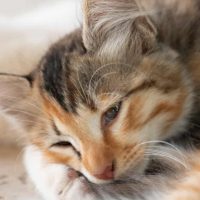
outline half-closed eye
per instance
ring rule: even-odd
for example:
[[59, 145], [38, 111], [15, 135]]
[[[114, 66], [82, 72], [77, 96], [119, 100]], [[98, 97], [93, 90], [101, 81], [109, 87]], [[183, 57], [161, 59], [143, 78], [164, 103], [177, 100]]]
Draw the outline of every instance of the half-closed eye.
[[57, 142], [51, 145], [50, 148], [62, 148], [63, 149], [70, 148], [77, 154], [79, 158], [81, 158], [81, 154], [80, 151], [79, 151], [72, 145], [73, 144], [67, 141], [60, 141], [58, 142]]
[[120, 111], [122, 102], [118, 102], [118, 103], [109, 108], [103, 115], [102, 118], [102, 125], [105, 127], [110, 125], [117, 117]]
[[66, 141], [60, 141], [56, 143], [51, 145], [51, 147], [55, 147], [66, 148], [70, 147], [75, 148], [73, 146], [70, 142]]

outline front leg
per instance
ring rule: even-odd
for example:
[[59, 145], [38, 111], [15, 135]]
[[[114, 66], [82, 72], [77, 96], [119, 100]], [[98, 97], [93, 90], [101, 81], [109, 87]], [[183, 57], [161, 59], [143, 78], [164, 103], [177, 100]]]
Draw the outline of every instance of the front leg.
[[77, 173], [73, 170], [64, 165], [48, 163], [41, 151], [37, 147], [33, 146], [28, 146], [25, 150], [24, 156], [24, 160], [25, 166], [29, 176], [39, 192], [43, 197], [44, 199], [49, 200], [72, 200], [76, 199], [77, 200], [81, 199], [90, 200], [96, 199], [93, 194], [85, 190], [84, 183], [84, 177], [79, 177]]

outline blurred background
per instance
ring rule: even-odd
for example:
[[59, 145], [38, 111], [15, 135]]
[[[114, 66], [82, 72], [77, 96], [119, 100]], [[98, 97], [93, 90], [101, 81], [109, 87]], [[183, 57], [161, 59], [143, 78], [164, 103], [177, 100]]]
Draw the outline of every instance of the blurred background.
[[64, 2], [73, 2], [77, 1], [78, 2], [80, 0], [64, 0], [66, 1], [60, 0], [5, 0], [0, 0], [0, 11], [1, 15], [10, 16], [16, 16], [16, 15], [29, 12], [31, 10], [38, 8], [42, 6], [48, 5], [53, 3]]
[[18, 73], [28, 73], [33, 66], [31, 65], [36, 65], [37, 61], [36, 57], [40, 57], [49, 46], [51, 44], [60, 38], [64, 35], [77, 27], [79, 27], [81, 23], [81, 0], [11, 0], [3, 1], [5, 0], [0, 0], [0, 42], [1, 46], [0, 51], [0, 70], [7, 72], [13, 71], [13, 65], [15, 65], [14, 68]]
[[[53, 43], [66, 35], [66, 34], [80, 26], [82, 22], [81, 5], [81, 0], [5, 0], [0, 0], [0, 73], [27, 74], [31, 72], [37, 65], [42, 56], [43, 56], [50, 46]], [[0, 131], [0, 143], [15, 143], [15, 136], [18, 134], [12, 134], [5, 118], [2, 119], [1, 112], [0, 113], [0, 129], [5, 131], [6, 129], [7, 134], [2, 134], [2, 131]]]
[[[0, 0], [0, 73], [27, 74], [37, 67], [38, 62], [48, 49], [50, 45], [68, 33], [81, 25], [82, 21], [81, 0], [4, 0]], [[22, 164], [22, 157], [23, 151], [21, 137], [24, 131], [15, 126], [10, 119], [0, 112], [0, 200], [40, 200], [40, 198], [27, 177]]]

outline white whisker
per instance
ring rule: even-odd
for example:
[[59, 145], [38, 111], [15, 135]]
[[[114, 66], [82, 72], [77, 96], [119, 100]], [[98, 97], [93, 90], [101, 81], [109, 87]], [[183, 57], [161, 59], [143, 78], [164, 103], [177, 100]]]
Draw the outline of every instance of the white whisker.
[[89, 100], [85, 92], [81, 83], [79, 73], [77, 71], [77, 76], [79, 85], [82, 91], [84, 96], [87, 103], [89, 103]]
[[157, 144], [155, 143], [159, 144], [163, 144], [168, 145], [168, 146], [173, 148], [173, 149], [179, 153], [179, 155], [181, 155], [185, 160], [185, 155], [183, 154], [179, 148], [174, 145], [170, 143], [165, 141], [155, 140], [153, 141], [149, 141], [140, 143], [138, 146], [148, 144]]
[[145, 154], [143, 155], [152, 156], [164, 158], [166, 158], [176, 162], [177, 163], [181, 165], [186, 169], [188, 169], [188, 166], [185, 161], [183, 161], [174, 156], [173, 156], [170, 154], [156, 151], [154, 152], [155, 151], [151, 151], [149, 152], [145, 152]]

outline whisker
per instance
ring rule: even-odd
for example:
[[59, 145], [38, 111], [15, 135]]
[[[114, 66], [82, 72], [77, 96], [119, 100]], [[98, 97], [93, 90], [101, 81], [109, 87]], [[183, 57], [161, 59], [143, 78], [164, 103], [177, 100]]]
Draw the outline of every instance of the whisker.
[[97, 69], [95, 71], [91, 77], [88, 85], [88, 90], [91, 91], [91, 86], [93, 79], [97, 73], [106, 67], [110, 66], [111, 65], [115, 63], [109, 63], [104, 65], [103, 65]]
[[117, 73], [115, 72], [111, 72], [107, 73], [100, 77], [98, 81], [97, 81], [95, 86], [93, 90], [94, 93], [96, 93], [97, 88], [99, 84], [102, 79], [107, 78], [107, 76], [109, 76]]
[[85, 98], [86, 101], [89, 105], [89, 100], [85, 92], [81, 83], [79, 73], [77, 71], [77, 76], [79, 85]]
[[[85, 99], [85, 98], [75, 83], [75, 80], [73, 80], [74, 82], [74, 84], [73, 84], [76, 89], [81, 97], [84, 99]], [[80, 84], [80, 83], [79, 82], [79, 84]]]
[[38, 116], [38, 113], [30, 112], [27, 111], [22, 109], [15, 108], [9, 107], [11, 108], [8, 108], [0, 110], [1, 111], [5, 113], [8, 113], [10, 111], [15, 111], [19, 113], [26, 114], [29, 116], [35, 117], [38, 118], [38, 117], [42, 119], [47, 120], [47, 118], [44, 118], [40, 116]]
[[[7, 96], [9, 95], [4, 96], [3, 97], [1, 92], [0, 97], [7, 98], [6, 100], [5, 98], [6, 101], [19, 100], [19, 98], [12, 96]], [[26, 104], [32, 106], [40, 111], [41, 111], [41, 108], [35, 104], [32, 103], [28, 101], [23, 101], [23, 104]], [[28, 99], [31, 100], [29, 101], [34, 100], [34, 102], [38, 102], [36, 100], [32, 98], [33, 99]]]
[[179, 153], [179, 155], [181, 155], [184, 159], [185, 157], [185, 156], [181, 151], [179, 148], [174, 145], [170, 143], [165, 141], [155, 140], [153, 141], [149, 141], [143, 142], [139, 144], [138, 145], [138, 146], [148, 144], [157, 144], [155, 143], [159, 144], [163, 144], [168, 145], [168, 146], [173, 148], [173, 149]]
[[188, 169], [188, 165], [184, 162], [183, 162], [179, 159], [176, 157], [166, 153], [154, 152], [145, 152], [145, 154], [143, 155], [152, 156], [164, 158], [166, 158], [176, 162], [181, 165], [186, 169]]

